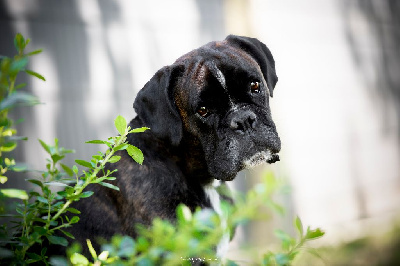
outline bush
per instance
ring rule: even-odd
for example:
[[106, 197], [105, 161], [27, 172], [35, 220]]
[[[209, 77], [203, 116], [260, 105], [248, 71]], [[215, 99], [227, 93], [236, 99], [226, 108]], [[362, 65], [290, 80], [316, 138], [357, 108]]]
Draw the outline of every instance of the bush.
[[[236, 226], [244, 224], [252, 220], [266, 218], [267, 209], [277, 212], [282, 212], [283, 208], [273, 201], [273, 195], [282, 187], [280, 182], [270, 173], [265, 174], [263, 181], [243, 196], [237, 193], [235, 206], [225, 202], [221, 202], [221, 208], [227, 219], [226, 224], [222, 223], [218, 214], [208, 209], [198, 209], [193, 213], [184, 204], [177, 207], [177, 220], [175, 224], [156, 218], [150, 227], [138, 226], [139, 237], [135, 239], [128, 236], [114, 236], [110, 242], [102, 244], [102, 252], [94, 250], [91, 241], [86, 240], [91, 256], [90, 259], [79, 253], [79, 247], [72, 244], [74, 236], [64, 229], [79, 222], [80, 211], [71, 207], [71, 203], [90, 197], [94, 192], [83, 190], [90, 184], [97, 184], [119, 191], [118, 187], [106, 182], [115, 179], [112, 175], [115, 171], [104, 171], [105, 164], [118, 162], [120, 157], [113, 154], [117, 151], [124, 150], [140, 165], [144, 159], [140, 149], [127, 143], [126, 139], [128, 134], [141, 133], [149, 128], [130, 129], [123, 117], [119, 116], [115, 119], [115, 127], [120, 135], [103, 140], [93, 140], [86, 143], [106, 145], [108, 149], [105, 153], [99, 152], [91, 157], [91, 161], [75, 160], [77, 164], [88, 169], [80, 172], [76, 165], [70, 167], [60, 162], [64, 157], [73, 151], [59, 147], [57, 138], [52, 146], [39, 139], [39, 142], [48, 155], [46, 170], [42, 172], [40, 177], [26, 180], [35, 186], [37, 190], [27, 191], [16, 189], [0, 189], [0, 201], [12, 198], [17, 203], [15, 213], [1, 215], [11, 219], [13, 225], [10, 229], [6, 224], [1, 225], [0, 235], [2, 239], [0, 250], [1, 262], [17, 265], [36, 263], [58, 265], [97, 265], [106, 264], [129, 265], [157, 265], [161, 263], [166, 265], [189, 264], [196, 260], [208, 262], [219, 262], [214, 249], [226, 231], [232, 231]], [[2, 57], [0, 73], [0, 183], [7, 182], [7, 172], [27, 170], [10, 158], [9, 153], [17, 147], [17, 142], [27, 138], [16, 136], [17, 132], [13, 127], [14, 122], [8, 116], [9, 111], [19, 105], [34, 105], [40, 102], [37, 98], [20, 90], [25, 84], [16, 85], [17, 74], [23, 72], [45, 81], [43, 76], [26, 68], [30, 56], [39, 54], [41, 50], [25, 53], [25, 48], [29, 42], [21, 34], [17, 34], [14, 41], [18, 53], [14, 58]], [[264, 265], [289, 265], [294, 259], [306, 242], [321, 237], [324, 233], [319, 229], [304, 229], [301, 221], [297, 216], [295, 226], [299, 237], [294, 238], [279, 229], [275, 232], [282, 244], [281, 250], [277, 252], [267, 251], [257, 258], [257, 263]], [[60, 245], [68, 247], [66, 257], [57, 257], [47, 253], [47, 245]], [[236, 265], [234, 261], [221, 262], [229, 265]]]

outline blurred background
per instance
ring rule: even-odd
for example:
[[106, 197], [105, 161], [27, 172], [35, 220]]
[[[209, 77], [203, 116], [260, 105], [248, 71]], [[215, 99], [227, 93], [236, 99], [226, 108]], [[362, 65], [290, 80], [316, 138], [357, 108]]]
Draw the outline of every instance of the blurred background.
[[[400, 1], [392, 0], [196, 0], [144, 1], [122, 0], [115, 1], [99, 0], [0, 0], [0, 54], [10, 56], [16, 54], [12, 41], [17, 31], [32, 39], [28, 50], [43, 49], [43, 54], [32, 58], [30, 68], [46, 76], [46, 82], [21, 75], [20, 80], [28, 83], [27, 89], [40, 98], [44, 104], [31, 108], [21, 108], [13, 115], [26, 119], [19, 127], [19, 133], [29, 137], [29, 141], [20, 144], [16, 156], [19, 161], [26, 161], [33, 169], [44, 169], [45, 157], [37, 139], [52, 143], [56, 136], [63, 147], [76, 149], [76, 154], [67, 159], [89, 159], [99, 147], [83, 144], [86, 140], [106, 138], [116, 134], [112, 120], [120, 114], [129, 119], [135, 116], [132, 106], [136, 94], [158, 69], [173, 62], [181, 55], [210, 41], [224, 39], [228, 33], [255, 37], [264, 42], [274, 54], [279, 81], [271, 101], [272, 113], [282, 141], [281, 161], [276, 164], [241, 173], [233, 185], [241, 189], [250, 188], [262, 171], [271, 170], [291, 186], [291, 193], [279, 198], [287, 210], [286, 215], [269, 223], [240, 228], [230, 249], [231, 258], [241, 257], [238, 248], [247, 242], [262, 247], [275, 242], [271, 227], [292, 230], [292, 218], [299, 214], [305, 225], [324, 228], [326, 235], [315, 244], [338, 249], [325, 251], [329, 265], [341, 258], [336, 251], [344, 245], [350, 245], [350, 251], [342, 261], [362, 264], [361, 256], [372, 264], [371, 258], [399, 256], [400, 250], [391, 244], [400, 236], [396, 232], [400, 210]], [[22, 186], [24, 179], [16, 177], [8, 182], [9, 186]], [[373, 246], [362, 240], [372, 238]], [[324, 263], [318, 260], [312, 264]]]

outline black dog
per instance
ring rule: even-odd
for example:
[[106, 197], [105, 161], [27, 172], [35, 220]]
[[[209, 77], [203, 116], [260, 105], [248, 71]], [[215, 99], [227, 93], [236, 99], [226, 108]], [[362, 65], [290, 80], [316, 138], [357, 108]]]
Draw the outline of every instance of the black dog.
[[82, 213], [80, 222], [70, 230], [79, 242], [85, 243], [85, 238], [94, 239], [99, 236], [108, 239], [115, 234], [123, 234], [135, 237], [135, 224], [140, 223], [148, 226], [155, 217], [174, 221], [178, 204], [183, 203], [193, 210], [197, 207], [218, 209], [219, 196], [213, 186], [215, 179], [220, 184], [234, 179], [237, 173], [243, 169], [265, 162], [272, 163], [279, 160], [280, 142], [269, 108], [269, 98], [273, 92], [277, 79], [274, 60], [268, 48], [257, 39], [230, 35], [223, 41], [209, 43], [181, 57], [173, 64], [159, 70], [137, 95], [134, 105], [137, 116], [130, 123], [131, 128], [146, 126], [152, 128], [144, 133], [130, 135], [127, 141], [143, 150], [145, 159], [143, 165], [136, 164], [125, 151], [120, 152], [121, 159], [118, 163], [107, 165], [108, 169], [118, 169], [114, 183], [120, 188], [120, 192], [96, 185], [88, 188], [96, 193], [90, 198], [80, 201], [75, 205]]

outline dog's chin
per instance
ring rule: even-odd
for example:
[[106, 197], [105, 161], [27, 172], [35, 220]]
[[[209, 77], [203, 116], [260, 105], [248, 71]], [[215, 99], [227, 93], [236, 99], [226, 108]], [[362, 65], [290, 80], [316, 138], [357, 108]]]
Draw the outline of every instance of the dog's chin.
[[251, 169], [264, 163], [268, 163], [270, 164], [280, 161], [279, 155], [276, 153], [272, 153], [272, 152], [268, 150], [269, 151], [264, 151], [258, 152], [249, 158], [245, 160], [244, 159], [243, 166], [246, 169]]
[[[238, 172], [239, 172], [244, 169], [251, 169], [264, 163], [268, 163], [271, 164], [280, 161], [279, 154], [275, 153], [273, 153], [270, 151], [260, 151], [262, 152], [258, 152], [247, 159], [245, 159], [241, 165], [236, 167], [237, 168], [237, 169], [229, 173], [225, 172], [222, 174], [220, 173], [214, 177], [215, 179], [223, 181], [230, 181], [234, 180]], [[235, 167], [232, 167], [231, 170], [235, 168]]]

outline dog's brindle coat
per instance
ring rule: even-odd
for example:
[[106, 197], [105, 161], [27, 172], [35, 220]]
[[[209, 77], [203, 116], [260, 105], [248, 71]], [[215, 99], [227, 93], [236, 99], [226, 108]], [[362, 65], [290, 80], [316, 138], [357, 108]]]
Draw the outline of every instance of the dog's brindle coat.
[[121, 157], [119, 162], [106, 165], [109, 170], [118, 169], [114, 183], [121, 191], [117, 191], [98, 185], [92, 185], [88, 189], [94, 191], [94, 195], [87, 199], [77, 202], [74, 207], [82, 211], [80, 222], [69, 231], [83, 244], [86, 239], [109, 238], [115, 234], [122, 234], [135, 237], [135, 225], [139, 223], [149, 226], [155, 217], [174, 221], [176, 217], [175, 210], [179, 203], [184, 203], [193, 211], [196, 207], [207, 208], [217, 208], [211, 204], [216, 195], [211, 186], [215, 179], [225, 182], [233, 180], [238, 172], [245, 168], [264, 162], [272, 163], [279, 159], [280, 141], [269, 109], [269, 98], [273, 92], [277, 79], [274, 60], [268, 48], [257, 39], [230, 35], [223, 41], [209, 43], [177, 59], [174, 64], [164, 67], [157, 72], [138, 94], [133, 106], [138, 115], [128, 125], [133, 128], [146, 126], [152, 128], [144, 133], [128, 135], [128, 142], [142, 149], [145, 158], [143, 165], [136, 164], [125, 151], [118, 152]]

